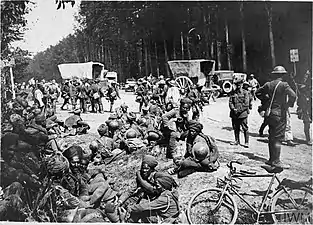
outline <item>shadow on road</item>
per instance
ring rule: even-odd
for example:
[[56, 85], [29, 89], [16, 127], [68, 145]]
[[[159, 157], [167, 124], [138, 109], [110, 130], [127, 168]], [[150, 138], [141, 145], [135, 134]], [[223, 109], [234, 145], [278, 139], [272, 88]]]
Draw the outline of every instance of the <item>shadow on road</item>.
[[268, 143], [268, 139], [257, 139], [257, 141], [265, 143]]
[[300, 144], [306, 144], [306, 140], [303, 139], [293, 138], [293, 141]]
[[250, 159], [257, 161], [263, 162], [267, 161], [267, 159], [259, 156], [254, 155], [253, 153], [245, 152], [233, 152], [239, 154], [240, 154], [244, 156], [246, 156]]
[[229, 144], [233, 141], [224, 140], [216, 138], [214, 139], [220, 142], [227, 143], [225, 144]]
[[223, 130], [232, 131], [233, 131], [233, 127], [226, 126], [228, 127], [222, 127]]

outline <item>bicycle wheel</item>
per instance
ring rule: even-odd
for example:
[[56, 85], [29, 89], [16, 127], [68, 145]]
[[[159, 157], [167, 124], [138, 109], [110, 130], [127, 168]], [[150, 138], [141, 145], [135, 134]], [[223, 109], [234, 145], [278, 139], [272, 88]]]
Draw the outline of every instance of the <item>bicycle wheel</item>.
[[218, 205], [222, 193], [222, 189], [213, 188], [211, 189], [205, 189], [198, 192], [193, 196], [189, 202], [187, 210], [187, 219], [190, 224], [234, 224], [237, 218], [238, 214], [237, 204], [232, 196], [228, 192], [224, 193], [221, 203]]
[[[298, 223], [303, 224], [307, 223], [312, 224], [312, 211], [313, 201], [312, 190], [308, 188], [302, 187], [304, 188], [284, 188], [287, 190], [282, 189], [277, 192], [274, 196], [272, 200], [271, 207], [271, 211], [276, 213], [271, 215], [275, 224], [280, 223], [293, 223], [291, 224]], [[286, 212], [287, 210], [295, 210], [291, 212]], [[285, 212], [281, 212], [284, 210]]]

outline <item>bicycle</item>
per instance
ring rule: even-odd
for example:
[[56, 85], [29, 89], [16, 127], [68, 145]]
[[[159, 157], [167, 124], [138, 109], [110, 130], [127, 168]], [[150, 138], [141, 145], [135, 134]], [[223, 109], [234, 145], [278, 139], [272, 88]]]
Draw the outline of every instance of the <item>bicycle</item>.
[[[228, 175], [223, 179], [217, 178], [217, 188], [209, 188], [198, 191], [191, 199], [189, 202], [187, 210], [187, 219], [190, 224], [233, 224], [236, 222], [238, 215], [238, 207], [233, 195], [237, 196], [254, 212], [256, 223], [259, 223], [260, 219], [270, 215], [274, 223], [294, 223], [296, 222], [303, 223], [307, 222], [312, 224], [312, 208], [313, 204], [312, 197], [312, 177], [309, 181], [303, 182], [298, 182], [288, 179], [280, 180], [276, 175], [283, 170], [271, 171], [266, 167], [262, 167], [269, 173], [265, 174], [256, 174], [256, 172], [242, 170], [238, 171], [233, 165], [234, 163], [241, 165], [241, 163], [237, 161], [232, 161], [227, 164], [229, 171]], [[243, 178], [252, 178], [255, 177], [267, 177], [271, 178], [269, 185], [263, 196], [260, 206], [257, 208], [249, 203], [238, 191], [239, 186], [234, 183]], [[271, 196], [270, 196], [275, 179], [278, 183], [275, 193]]]

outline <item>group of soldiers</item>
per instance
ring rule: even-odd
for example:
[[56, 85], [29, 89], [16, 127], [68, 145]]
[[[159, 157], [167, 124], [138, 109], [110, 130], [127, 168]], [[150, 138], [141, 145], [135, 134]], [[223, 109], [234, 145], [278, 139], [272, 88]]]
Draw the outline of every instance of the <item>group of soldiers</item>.
[[[80, 109], [83, 113], [87, 113], [88, 111], [92, 113], [103, 113], [104, 111], [102, 102], [102, 98], [106, 98], [110, 103], [110, 107], [109, 111], [112, 112], [113, 108], [114, 101], [118, 98], [120, 98], [119, 93], [117, 82], [113, 80], [107, 83], [106, 87], [101, 83], [100, 79], [91, 80], [85, 79], [82, 80], [78, 79], [74, 79], [72, 80], [65, 80], [62, 86], [61, 92], [61, 96], [64, 100], [63, 105], [60, 107], [63, 111], [65, 106], [68, 106], [68, 104], [71, 104], [73, 110], [76, 109], [79, 100]], [[91, 111], [88, 110], [91, 105]]]
[[287, 132], [291, 132], [291, 120], [289, 108], [293, 107], [297, 99], [297, 110], [298, 118], [304, 121], [304, 132], [306, 139], [306, 144], [310, 146], [312, 145], [310, 134], [310, 124], [312, 120], [312, 77], [310, 71], [306, 72], [304, 80], [302, 84], [298, 85], [294, 82], [289, 82], [294, 80], [293, 79], [283, 66], [276, 66], [270, 74], [271, 81], [267, 82], [263, 86], [258, 88], [253, 92], [249, 90], [249, 83], [239, 79], [235, 83], [236, 88], [230, 96], [229, 101], [230, 115], [234, 132], [235, 140], [231, 145], [240, 145], [240, 132], [243, 131], [244, 137], [244, 143], [242, 147], [249, 148], [248, 118], [252, 105], [253, 99], [256, 97], [261, 100], [261, 104], [258, 108], [258, 111], [264, 119], [259, 132], [260, 136], [263, 136], [263, 131], [266, 125], [269, 127], [269, 140], [268, 144], [269, 152], [269, 159], [266, 163], [265, 168], [272, 172], [275, 171], [281, 171], [291, 166], [283, 163], [280, 161], [281, 152], [281, 145], [285, 140], [288, 145], [294, 145], [292, 141], [293, 137], [286, 140], [288, 137]]
[[[98, 136], [92, 140], [87, 148], [74, 144], [69, 145], [66, 140], [72, 136], [85, 135], [91, 127], [80, 117], [85, 108], [82, 100], [81, 108], [73, 107], [72, 115], [62, 122], [56, 115], [55, 104], [51, 96], [51, 104], [40, 98], [43, 84], [39, 83], [34, 91], [35, 101], [31, 106], [28, 100], [28, 94], [22, 89], [2, 118], [1, 185], [4, 189], [1, 195], [0, 219], [18, 221], [65, 222], [108, 222], [177, 223], [182, 222], [179, 202], [178, 185], [174, 178], [174, 174], [181, 178], [196, 172], [212, 172], [219, 168], [219, 150], [214, 138], [203, 133], [203, 127], [199, 117], [201, 93], [196, 85], [182, 96], [174, 81], [161, 78], [151, 83], [146, 79], [140, 79], [136, 91], [139, 113], [131, 112], [125, 103], [114, 109], [112, 104], [109, 118], [97, 128]], [[295, 103], [296, 94], [283, 79], [287, 72], [282, 66], [276, 66], [271, 74], [272, 81], [257, 89], [250, 90], [252, 85], [239, 79], [235, 81], [235, 88], [229, 99], [230, 114], [235, 136], [234, 146], [240, 144], [240, 131], [243, 130], [245, 142], [243, 146], [249, 148], [248, 125], [247, 119], [251, 109], [254, 95], [261, 100], [260, 112], [264, 112], [269, 128], [269, 159], [266, 163], [270, 172], [282, 170], [287, 167], [280, 160], [280, 143], [286, 127], [286, 110]], [[118, 167], [118, 160], [126, 160], [138, 155], [142, 163], [133, 180], [135, 185], [125, 190], [116, 189], [116, 182], [106, 168], [113, 163]], [[298, 102], [298, 117], [303, 120], [305, 133], [309, 145], [310, 137], [309, 131], [312, 118], [312, 105], [311, 79], [309, 75], [299, 89]], [[65, 93], [70, 93], [72, 84], [80, 93], [95, 97], [101, 90], [96, 88], [98, 80], [86, 87], [87, 80], [76, 84], [69, 81], [60, 89], [56, 88], [57, 92], [63, 97], [66, 105]], [[165, 157], [173, 162], [169, 169], [158, 168], [160, 157]], [[102, 110], [94, 97], [92, 110]], [[46, 90], [55, 89], [55, 81]], [[69, 92], [63, 91], [68, 87]], [[83, 97], [78, 93], [77, 98]]]
[[[178, 186], [172, 175], [177, 174], [180, 178], [197, 171], [214, 171], [219, 167], [218, 158], [218, 149], [213, 138], [202, 133], [203, 125], [196, 119], [189, 118], [193, 101], [186, 97], [173, 102], [173, 98], [170, 98], [171, 107], [163, 108], [159, 101], [150, 101], [141, 108], [141, 113], [128, 112], [128, 105], [123, 104], [116, 108], [105, 122], [99, 125], [98, 130], [99, 137], [92, 141], [87, 149], [76, 144], [70, 145], [66, 142], [68, 137], [86, 134], [91, 127], [81, 119], [82, 110], [74, 108], [71, 115], [63, 122], [57, 117], [54, 102], [46, 102], [43, 93], [56, 83], [54, 82], [46, 89], [40, 81], [34, 88], [34, 102], [30, 105], [28, 93], [24, 89], [20, 91], [3, 117], [1, 167], [1, 179], [4, 190], [1, 196], [1, 207], [0, 216], [1, 220], [25, 221], [74, 222], [154, 222], [175, 223], [179, 222], [180, 210], [177, 190]], [[121, 158], [127, 158], [132, 155], [142, 156], [141, 166], [134, 179], [136, 186], [126, 191], [117, 190], [104, 167]], [[166, 171], [161, 172], [156, 169], [158, 162], [157, 158], [166, 151], [166, 157], [173, 160], [173, 167]]]

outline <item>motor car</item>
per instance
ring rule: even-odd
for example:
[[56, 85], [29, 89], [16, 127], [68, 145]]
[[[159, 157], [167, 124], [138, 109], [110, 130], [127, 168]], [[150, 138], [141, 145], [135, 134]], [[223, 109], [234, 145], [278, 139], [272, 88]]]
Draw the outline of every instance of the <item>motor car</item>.
[[125, 92], [131, 91], [129, 92], [135, 92], [137, 84], [137, 83], [136, 79], [132, 78], [128, 79], [126, 79], [126, 82], [124, 88]]

